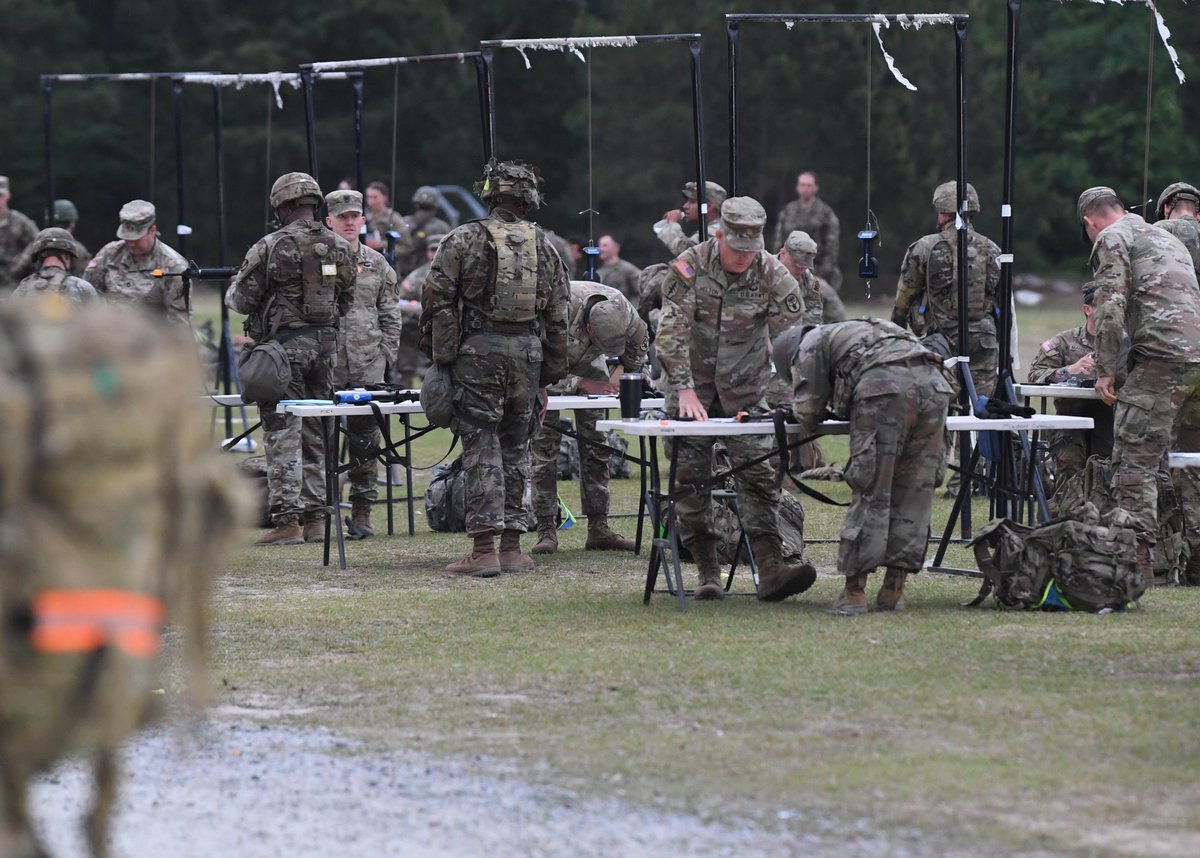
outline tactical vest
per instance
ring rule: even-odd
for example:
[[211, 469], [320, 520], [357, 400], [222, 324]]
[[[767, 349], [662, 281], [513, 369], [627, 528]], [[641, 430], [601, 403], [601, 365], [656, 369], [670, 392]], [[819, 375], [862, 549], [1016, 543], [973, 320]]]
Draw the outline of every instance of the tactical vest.
[[483, 309], [486, 316], [493, 322], [514, 323], [534, 322], [537, 318], [538, 305], [537, 296], [538, 246], [535, 224], [525, 221], [506, 223], [489, 217], [483, 222], [495, 245], [497, 264], [492, 296]]
[[309, 325], [327, 326], [337, 324], [336, 287], [338, 279], [338, 254], [334, 236], [323, 226], [312, 222], [296, 232], [289, 230], [276, 233], [277, 239], [269, 246], [266, 269], [269, 286], [276, 303], [274, 325], [276, 329]]

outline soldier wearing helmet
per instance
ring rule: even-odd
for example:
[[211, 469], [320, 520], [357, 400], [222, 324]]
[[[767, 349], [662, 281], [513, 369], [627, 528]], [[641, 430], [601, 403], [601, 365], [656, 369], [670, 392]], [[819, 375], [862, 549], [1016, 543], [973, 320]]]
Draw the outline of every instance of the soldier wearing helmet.
[[404, 260], [400, 275], [404, 276], [424, 264], [428, 237], [432, 235], [444, 235], [450, 232], [450, 225], [438, 215], [438, 196], [435, 188], [427, 185], [417, 188], [412, 197], [412, 202], [415, 208], [414, 212], [403, 217], [412, 239], [412, 248], [408, 257]]
[[1184, 182], [1177, 182], [1170, 185], [1160, 194], [1156, 206], [1157, 226], [1168, 231], [1181, 241], [1188, 250], [1196, 270], [1200, 273], [1200, 224], [1197, 220], [1197, 213], [1200, 208], [1200, 191], [1194, 186]]
[[[324, 200], [317, 182], [308, 174], [293, 171], [278, 178], [271, 189], [270, 203], [283, 226], [252, 245], [224, 298], [228, 308], [248, 316], [243, 329], [252, 341], [275, 340], [284, 346], [291, 369], [289, 399], [328, 398], [332, 395], [332, 365], [335, 358], [339, 321], [353, 304], [357, 261], [348, 242], [325, 226], [316, 215]], [[268, 503], [275, 528], [256, 541], [260, 545], [297, 544], [305, 540], [300, 518], [311, 524], [325, 521], [326, 500], [302, 475], [300, 418], [275, 413], [274, 403], [260, 403], [268, 475]]]
[[13, 293], [14, 297], [26, 297], [36, 294], [58, 293], [77, 303], [92, 301], [98, 296], [91, 283], [69, 273], [79, 247], [67, 229], [52, 227], [41, 231], [30, 246], [28, 252], [37, 270], [23, 279]]
[[[72, 201], [65, 199], [54, 200], [53, 215], [54, 226], [64, 229], [73, 235], [79, 216], [78, 210]], [[70, 268], [71, 273], [78, 277], [82, 277], [93, 255], [75, 238], [76, 247]], [[24, 251], [14, 266], [16, 273], [23, 277], [35, 271], [36, 267], [30, 245]]]
[[404, 218], [391, 207], [390, 190], [381, 180], [368, 183], [364, 196], [367, 209], [364, 213], [366, 220], [366, 234], [364, 242], [369, 248], [385, 254], [400, 277], [406, 272], [405, 266], [412, 252], [412, 236]]
[[96, 290], [112, 301], [125, 302], [163, 313], [169, 318], [184, 325], [189, 324], [190, 314], [184, 281], [181, 275], [188, 270], [187, 260], [158, 237], [155, 206], [148, 200], [132, 200], [121, 207], [116, 240], [105, 245], [87, 265], [83, 276]]
[[[588, 281], [572, 281], [568, 313], [568, 375], [548, 389], [551, 395], [616, 394], [621, 372], [641, 373], [649, 348], [648, 328], [631, 303], [616, 288]], [[609, 453], [593, 445], [605, 443], [604, 433], [596, 429], [596, 421], [603, 418], [604, 411], [578, 409], [575, 413], [579, 443], [581, 508], [588, 522], [587, 550], [633, 550], [634, 542], [613, 531], [608, 524], [609, 498]], [[553, 554], [558, 548], [556, 518], [558, 507], [557, 468], [561, 434], [550, 427], [558, 427], [559, 412], [548, 412], [532, 444], [533, 470], [533, 502], [539, 539], [532, 549], [533, 554]], [[620, 358], [620, 363], [611, 369], [607, 364], [607, 357]]]
[[[535, 168], [518, 161], [491, 161], [473, 190], [489, 208], [488, 217], [462, 224], [443, 238], [426, 279], [421, 320], [421, 348], [444, 372], [447, 367], [455, 392], [455, 421], [463, 444], [468, 533], [474, 539], [472, 553], [446, 568], [449, 573], [485, 577], [534, 568], [532, 559], [520, 552], [520, 535], [527, 529], [524, 496], [529, 477], [529, 441], [541, 421], [547, 387], [567, 374], [567, 305], [570, 285], [564, 265], [542, 229], [529, 218], [542, 202], [541, 180]], [[497, 554], [495, 535], [501, 536]]]
[[10, 289], [15, 286], [20, 278], [17, 267], [23, 251], [36, 237], [38, 230], [36, 224], [24, 214], [9, 207], [10, 191], [8, 176], [0, 176], [0, 291]]

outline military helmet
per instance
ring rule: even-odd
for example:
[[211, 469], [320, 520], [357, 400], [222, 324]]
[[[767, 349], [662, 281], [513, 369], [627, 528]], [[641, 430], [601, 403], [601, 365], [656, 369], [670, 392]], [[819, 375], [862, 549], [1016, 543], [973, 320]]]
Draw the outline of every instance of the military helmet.
[[543, 182], [536, 167], [518, 160], [498, 162], [493, 158], [486, 166], [483, 180], [474, 184], [473, 191], [483, 202], [488, 203], [502, 195], [509, 195], [525, 203], [532, 209], [539, 208], [545, 200], [542, 192]]
[[30, 252], [34, 259], [38, 259], [40, 255], [47, 252], [66, 253], [75, 258], [78, 254], [78, 246], [70, 232], [63, 228], [57, 227], [51, 227], [42, 230], [38, 233], [31, 245]]
[[[934, 209], [940, 213], [954, 214], [957, 210], [957, 182], [951, 181], [939, 185], [935, 190], [933, 196]], [[978, 195], [972, 184], [967, 183], [966, 204], [966, 212], [971, 213], [980, 211], [980, 204]]]
[[71, 200], [65, 199], [59, 199], [54, 201], [53, 210], [53, 219], [56, 223], [71, 222], [79, 221], [79, 214], [75, 205]]
[[301, 172], [290, 172], [279, 177], [272, 186], [270, 197], [270, 204], [273, 209], [277, 209], [286, 203], [294, 201], [301, 202], [309, 202], [316, 206], [322, 205], [324, 199], [319, 186], [315, 179], [309, 174]]
[[418, 207], [425, 208], [436, 208], [438, 203], [437, 190], [430, 186], [420, 186], [414, 193], [412, 197], [412, 203]]
[[1176, 182], [1164, 189], [1158, 199], [1155, 210], [1156, 220], [1162, 220], [1165, 216], [1165, 206], [1178, 198], [1190, 200], [1200, 208], [1200, 191], [1194, 186], [1185, 182]]

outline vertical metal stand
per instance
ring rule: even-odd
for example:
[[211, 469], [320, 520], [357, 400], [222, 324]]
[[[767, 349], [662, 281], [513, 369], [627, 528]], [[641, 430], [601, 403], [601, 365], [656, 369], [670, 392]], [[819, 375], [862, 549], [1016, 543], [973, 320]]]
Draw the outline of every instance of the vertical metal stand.
[[356, 165], [356, 179], [358, 188], [365, 189], [366, 185], [365, 174], [365, 162], [363, 125], [364, 121], [363, 88], [364, 83], [361, 74], [351, 78], [353, 91]]
[[46, 206], [43, 224], [46, 228], [53, 226], [54, 201], [56, 197], [53, 152], [52, 102], [54, 85], [52, 76], [44, 75], [40, 78], [43, 97], [43, 115], [44, 149], [46, 168]]
[[[957, 184], [956, 223], [958, 260], [968, 259], [968, 237], [966, 213], [967, 152], [966, 139], [967, 118], [966, 105], [966, 63], [965, 46], [968, 24], [967, 20], [956, 20], [954, 26], [956, 68], [957, 124], [956, 142], [957, 158], [956, 180]], [[960, 521], [962, 538], [969, 538], [971, 533], [971, 507], [970, 498], [973, 491], [973, 470], [969, 468], [971, 457], [970, 433], [959, 433], [960, 494], [966, 493]], [[958, 325], [959, 342], [958, 354], [963, 357], [969, 356], [970, 348], [967, 309], [969, 304], [968, 265], [959, 264], [957, 273], [959, 302]], [[963, 359], [957, 363], [962, 383], [960, 387], [960, 403], [966, 406], [967, 413], [971, 413], [974, 402], [974, 387], [968, 363]]]
[[188, 238], [187, 225], [185, 187], [184, 152], [183, 97], [183, 81], [179, 77], [172, 80], [175, 155], [176, 155], [177, 222], [176, 233], [177, 250], [186, 258]]
[[482, 68], [482, 81], [481, 98], [486, 108], [486, 113], [484, 133], [484, 149], [485, 163], [496, 157], [496, 111], [494, 81], [494, 50], [486, 47], [481, 50]]
[[738, 103], [738, 50], [740, 43], [740, 23], [730, 20], [727, 25], [729, 84], [729, 104], [730, 126], [729, 135], [730, 175], [730, 196], [737, 196], [740, 182], [739, 169], [739, 147], [740, 137]]
[[488, 86], [490, 82], [490, 65], [484, 58], [482, 53], [476, 53], [473, 58], [476, 75], [477, 87], [477, 95], [479, 104], [482, 142], [485, 162], [491, 159], [493, 151], [492, 140], [493, 131], [490, 121], [490, 97], [488, 93]]
[[300, 72], [305, 111], [307, 149], [309, 164], [309, 174], [320, 184], [315, 133], [315, 109], [313, 93], [313, 72], [311, 67], [302, 66]]
[[697, 193], [699, 226], [699, 233], [702, 238], [707, 236], [708, 209], [703, 142], [703, 108], [701, 82], [701, 44], [699, 38], [689, 40], [689, 50], [691, 58], [691, 67], [696, 170], [697, 180]]

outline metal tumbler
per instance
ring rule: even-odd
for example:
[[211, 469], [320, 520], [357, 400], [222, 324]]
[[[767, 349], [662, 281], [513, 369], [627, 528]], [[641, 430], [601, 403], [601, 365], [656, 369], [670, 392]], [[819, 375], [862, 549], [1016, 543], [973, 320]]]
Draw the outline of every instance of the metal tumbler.
[[642, 373], [624, 373], [620, 376], [619, 389], [619, 397], [621, 416], [622, 420], [640, 420], [642, 395]]

